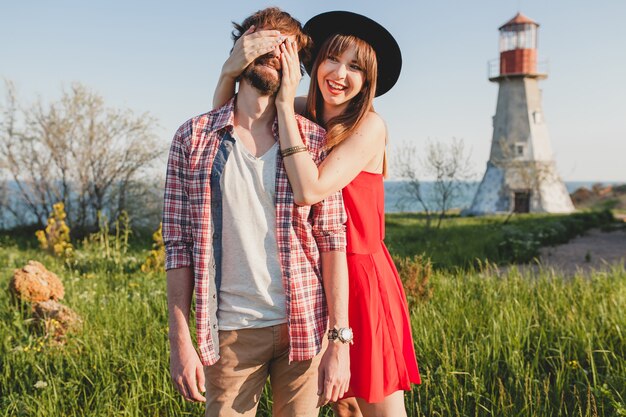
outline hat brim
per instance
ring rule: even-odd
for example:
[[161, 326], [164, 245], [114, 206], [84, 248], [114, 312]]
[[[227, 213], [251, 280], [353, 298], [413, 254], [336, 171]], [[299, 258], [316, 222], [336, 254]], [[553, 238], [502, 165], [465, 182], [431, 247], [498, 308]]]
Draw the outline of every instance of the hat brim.
[[304, 66], [310, 76], [313, 64], [323, 43], [331, 36], [336, 34], [351, 35], [355, 36], [370, 44], [376, 53], [378, 69], [376, 96], [382, 95], [389, 91], [396, 83], [400, 75], [402, 64], [402, 58], [399, 46], [391, 34], [381, 25], [369, 18], [352, 12], [344, 11], [331, 11], [314, 16], [305, 24], [303, 30], [313, 39], [312, 59]]

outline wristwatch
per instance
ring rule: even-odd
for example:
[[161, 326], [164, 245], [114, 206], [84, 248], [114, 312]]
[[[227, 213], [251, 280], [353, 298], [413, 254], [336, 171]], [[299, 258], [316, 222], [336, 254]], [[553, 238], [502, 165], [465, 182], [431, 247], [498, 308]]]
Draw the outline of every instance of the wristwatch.
[[331, 341], [338, 341], [345, 344], [353, 344], [353, 333], [351, 328], [339, 328], [334, 327], [328, 331], [328, 339]]

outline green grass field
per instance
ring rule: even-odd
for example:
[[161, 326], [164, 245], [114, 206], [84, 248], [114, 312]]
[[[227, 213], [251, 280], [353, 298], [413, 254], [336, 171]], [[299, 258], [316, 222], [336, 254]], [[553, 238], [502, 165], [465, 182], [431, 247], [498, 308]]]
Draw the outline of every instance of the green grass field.
[[[424, 238], [421, 218], [414, 215], [389, 215], [387, 241], [394, 256], [407, 257], [423, 253], [434, 261], [434, 269], [427, 283], [429, 296], [417, 297], [409, 294], [415, 346], [423, 382], [406, 395], [409, 416], [626, 416], [626, 272], [622, 266], [584, 278], [565, 279], [546, 270], [535, 276], [523, 276], [514, 267], [504, 276], [498, 276], [489, 265], [527, 256], [538, 245], [578, 233], [589, 227], [607, 225], [601, 214], [588, 217], [522, 216], [503, 226], [501, 218], [447, 219], [441, 229]], [[164, 274], [145, 274], [139, 270], [150, 245], [135, 245], [126, 253], [111, 252], [106, 260], [100, 247], [78, 245], [76, 260], [67, 265], [35, 248], [36, 241], [3, 236], [0, 243], [0, 416], [203, 416], [203, 405], [185, 403], [174, 390], [169, 378], [165, 284]], [[67, 293], [63, 302], [83, 316], [83, 330], [69, 337], [63, 345], [56, 345], [34, 331], [27, 317], [29, 307], [16, 304], [5, 292], [13, 270], [30, 259], [39, 260], [62, 278]], [[270, 416], [271, 401], [264, 396], [258, 415]], [[532, 243], [525, 246], [523, 241], [530, 236]], [[321, 415], [332, 415], [327, 408]]]
[[577, 213], [570, 215], [541, 215], [537, 214], [517, 215], [507, 219], [501, 216], [485, 217], [462, 217], [454, 216], [447, 218], [439, 229], [426, 227], [426, 222], [423, 215], [418, 213], [404, 214], [388, 214], [386, 225], [386, 241], [391, 253], [403, 257], [425, 254], [432, 260], [434, 268], [451, 270], [479, 266], [485, 259], [492, 263], [501, 264], [531, 262], [537, 255], [540, 247], [564, 243], [576, 236], [593, 227], [605, 229], [613, 227], [613, 217], [610, 211], [598, 211]]

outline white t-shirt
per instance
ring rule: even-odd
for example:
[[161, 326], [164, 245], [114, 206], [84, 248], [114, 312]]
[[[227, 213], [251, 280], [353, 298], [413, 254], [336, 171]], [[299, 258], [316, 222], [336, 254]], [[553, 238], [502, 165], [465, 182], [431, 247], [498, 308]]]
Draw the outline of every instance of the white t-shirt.
[[264, 155], [255, 158], [237, 137], [233, 136], [235, 140], [231, 152], [226, 161], [220, 182], [222, 193], [222, 239], [221, 284], [219, 292], [218, 321], [220, 330], [232, 330], [265, 327], [287, 322], [285, 296], [276, 238], [276, 220], [275, 189], [278, 143], [274, 144]]

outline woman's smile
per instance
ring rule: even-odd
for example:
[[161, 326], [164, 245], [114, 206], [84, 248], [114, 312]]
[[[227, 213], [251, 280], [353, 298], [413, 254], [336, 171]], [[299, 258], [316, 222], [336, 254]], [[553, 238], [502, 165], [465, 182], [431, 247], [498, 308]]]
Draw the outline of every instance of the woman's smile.
[[339, 94], [347, 88], [347, 86], [337, 82], [331, 80], [327, 80], [327, 83], [329, 91], [333, 94], [337, 95]]
[[357, 95], [362, 89], [364, 82], [364, 74], [357, 64], [356, 48], [352, 46], [344, 51], [340, 56], [329, 56], [319, 65], [317, 73], [318, 81], [322, 95], [326, 104], [332, 106], [345, 107], [349, 101]]

